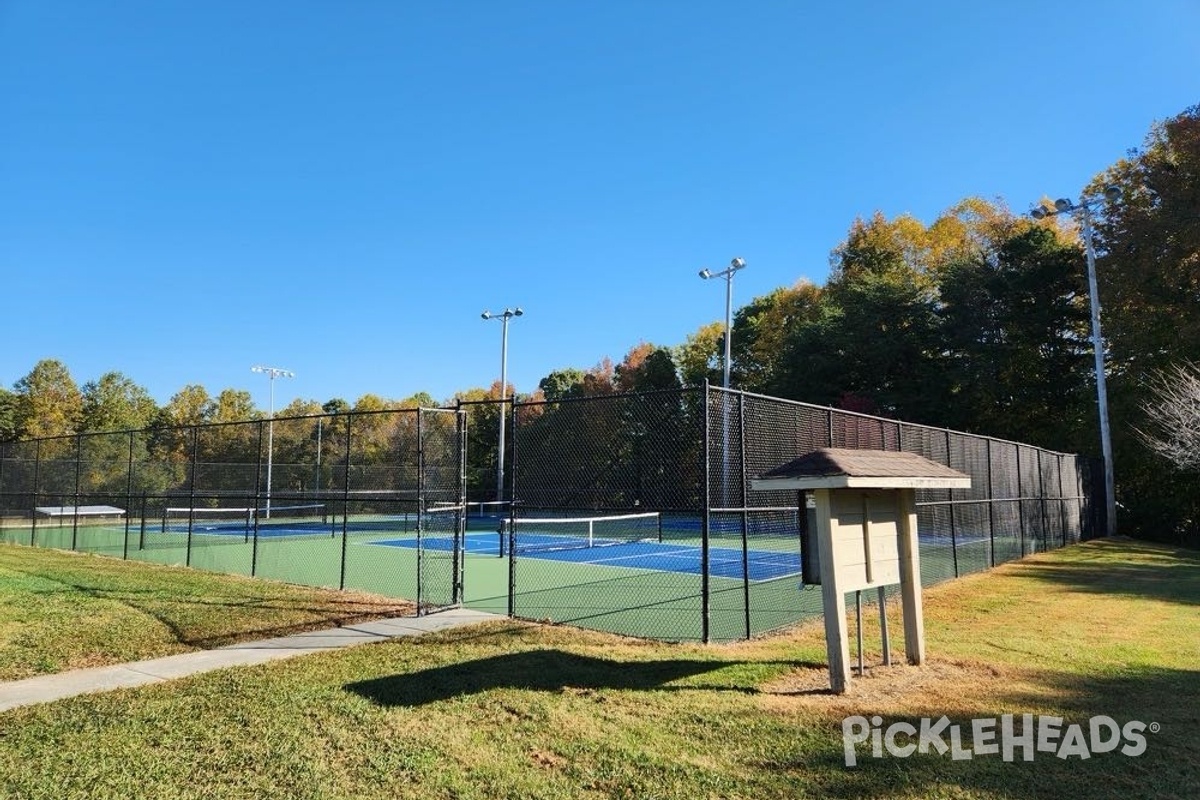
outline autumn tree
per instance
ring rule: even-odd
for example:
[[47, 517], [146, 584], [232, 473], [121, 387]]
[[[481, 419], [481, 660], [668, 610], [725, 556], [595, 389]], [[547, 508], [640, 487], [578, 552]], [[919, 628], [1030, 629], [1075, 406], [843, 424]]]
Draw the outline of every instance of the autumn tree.
[[937, 346], [935, 308], [934, 273], [925, 257], [924, 228], [907, 216], [891, 222], [878, 214], [869, 221], [856, 220], [846, 240], [834, 253], [834, 269], [824, 290], [819, 294], [808, 292], [804, 313], [784, 336], [784, 360], [772, 382], [784, 396], [811, 402], [847, 407], [924, 422], [935, 421], [937, 404], [935, 381]]
[[1024, 222], [1012, 228], [1007, 237], [948, 267], [941, 278], [938, 314], [943, 345], [942, 371], [949, 393], [942, 423], [952, 428], [1038, 444], [1060, 450], [1073, 450], [1092, 444], [1087, 432], [1094, 429], [1092, 363], [1088, 338], [1088, 309], [1083, 255], [1076, 242], [1062, 238], [1053, 224]]
[[720, 385], [722, 381], [722, 370], [724, 322], [713, 322], [704, 325], [688, 336], [683, 344], [676, 347], [674, 354], [684, 385], [702, 385], [706, 380], [715, 385]]
[[62, 362], [52, 359], [45, 359], [37, 363], [30, 373], [16, 382], [14, 386], [17, 397], [17, 427], [23, 438], [40, 438], [77, 433], [83, 422], [83, 396], [68, 369]]
[[1152, 126], [1143, 145], [1096, 178], [1088, 189], [1094, 193], [1111, 184], [1122, 189], [1122, 199], [1105, 207], [1096, 221], [1097, 271], [1110, 373], [1108, 385], [1114, 461], [1122, 529], [1153, 538], [1200, 542], [1200, 476], [1172, 469], [1136, 432], [1145, 420], [1145, 403], [1153, 401], [1155, 376], [1179, 362], [1200, 362], [1200, 105]]
[[1096, 179], [1094, 188], [1112, 184], [1123, 190], [1121, 200], [1106, 207], [1097, 221], [1098, 279], [1104, 313], [1105, 333], [1111, 347], [1112, 367], [1118, 376], [1128, 372], [1134, 380], [1181, 360], [1200, 361], [1200, 104], [1171, 119], [1154, 125], [1142, 146]]
[[791, 287], [782, 287], [755, 299], [735, 312], [733, 323], [731, 383], [736, 387], [747, 391], [770, 394], [778, 394], [789, 370], [787, 341], [795, 332], [817, 320], [821, 312], [822, 289], [804, 279]]
[[87, 382], [82, 389], [82, 429], [88, 431], [119, 431], [144, 429], [152, 424], [158, 412], [158, 406], [145, 388], [119, 372], [108, 372], [96, 380]]
[[178, 426], [204, 424], [211, 421], [216, 410], [216, 404], [206, 389], [201, 384], [189, 384], [173, 395], [163, 409], [166, 420], [173, 426]]
[[642, 391], [650, 391], [679, 388], [680, 383], [675, 363], [670, 351], [666, 348], [643, 342], [631, 349], [620, 364], [614, 368], [613, 383], [616, 389], [623, 392]]
[[18, 434], [18, 398], [14, 393], [0, 386], [0, 442], [14, 441]]
[[585, 372], [576, 368], [567, 368], [553, 371], [540, 380], [539, 385], [545, 399], [550, 402], [555, 402], [582, 393]]

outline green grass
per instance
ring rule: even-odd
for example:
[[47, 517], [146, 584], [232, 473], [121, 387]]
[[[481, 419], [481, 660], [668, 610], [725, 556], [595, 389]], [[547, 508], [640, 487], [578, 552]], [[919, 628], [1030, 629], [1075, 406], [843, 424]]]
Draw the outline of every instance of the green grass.
[[[1131, 542], [1107, 541], [1071, 547], [926, 590], [927, 666], [875, 668], [841, 697], [825, 694], [823, 629], [811, 624], [777, 637], [725, 646], [668, 645], [567, 628], [507, 622], [203, 675], [168, 683], [0, 713], [0, 796], [28, 798], [618, 798], [954, 797], [959, 798], [1200, 797], [1200, 554]], [[878, 715], [888, 722], [943, 715], [960, 724], [1005, 713], [1057, 714], [1077, 724], [1096, 714], [1160, 724], [1144, 755], [1134, 758], [1112, 753], [1065, 761], [1043, 752], [1030, 764], [985, 755], [965, 762], [938, 755], [861, 760], [855, 769], [844, 766], [840, 724], [847, 714]]]
[[413, 612], [410, 603], [367, 595], [301, 587], [272, 581], [213, 574], [191, 569], [121, 561], [92, 555], [0, 544], [0, 680], [11, 680], [70, 669], [111, 664], [208, 648], [235, 642]]

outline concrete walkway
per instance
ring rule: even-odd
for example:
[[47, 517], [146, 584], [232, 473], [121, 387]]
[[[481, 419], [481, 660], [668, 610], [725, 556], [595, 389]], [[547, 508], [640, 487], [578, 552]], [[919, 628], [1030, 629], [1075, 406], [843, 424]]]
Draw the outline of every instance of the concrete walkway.
[[231, 667], [251, 665], [389, 639], [412, 636], [504, 618], [494, 614], [466, 609], [453, 609], [421, 617], [394, 618], [231, 645], [218, 649], [179, 654], [142, 661], [41, 676], [0, 684], [0, 712], [17, 707], [53, 701], [71, 696], [162, 682], [194, 674]]

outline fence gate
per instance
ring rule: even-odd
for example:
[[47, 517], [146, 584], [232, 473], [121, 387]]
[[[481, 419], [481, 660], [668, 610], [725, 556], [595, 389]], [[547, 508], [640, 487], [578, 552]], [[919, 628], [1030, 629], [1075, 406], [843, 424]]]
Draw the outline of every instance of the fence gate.
[[466, 411], [422, 408], [418, 412], [418, 478], [417, 575], [418, 613], [422, 614], [460, 604], [462, 600], [463, 547], [466, 519]]

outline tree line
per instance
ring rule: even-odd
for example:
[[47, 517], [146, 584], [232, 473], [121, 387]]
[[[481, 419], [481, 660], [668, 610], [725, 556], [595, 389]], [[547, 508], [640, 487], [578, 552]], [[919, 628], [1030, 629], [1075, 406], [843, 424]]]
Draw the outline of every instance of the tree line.
[[[1070, 214], [1040, 219], [1012, 211], [1002, 201], [967, 197], [927, 224], [909, 215], [857, 219], [833, 254], [825, 285], [802, 281], [753, 299], [735, 312], [732, 335], [731, 379], [734, 388], [1087, 454], [1100, 450], [1085, 252], [1077, 222]], [[1187, 459], [1165, 459], [1155, 441], [1171, 435], [1151, 413], [1180, 369], [1200, 361], [1200, 105], [1151, 126], [1143, 144], [1095, 176], [1082, 194], [1094, 198], [1110, 185], [1122, 189], [1121, 201], [1099, 207], [1094, 221], [1121, 530], [1157, 538], [1200, 537], [1200, 478]], [[0, 389], [0, 441], [71, 433], [262, 419], [247, 392], [227, 388], [214, 397], [199, 385], [186, 386], [161, 408], [131, 379], [116, 371], [78, 387], [64, 364], [44, 359], [8, 390]], [[547, 401], [720, 382], [725, 330], [719, 321], [699, 328], [674, 347], [641, 342], [615, 364], [607, 357], [589, 369], [569, 367], [550, 372], [524, 400]], [[471, 416], [472, 448], [494, 448], [496, 406], [478, 402], [500, 397], [499, 382], [439, 400], [422, 393], [398, 401], [367, 394], [355, 402], [296, 400], [276, 413], [285, 416], [466, 403]]]

